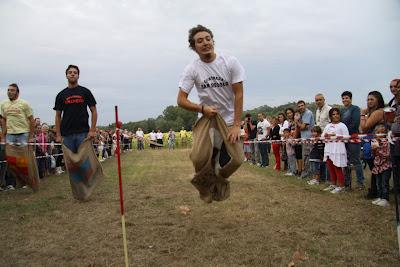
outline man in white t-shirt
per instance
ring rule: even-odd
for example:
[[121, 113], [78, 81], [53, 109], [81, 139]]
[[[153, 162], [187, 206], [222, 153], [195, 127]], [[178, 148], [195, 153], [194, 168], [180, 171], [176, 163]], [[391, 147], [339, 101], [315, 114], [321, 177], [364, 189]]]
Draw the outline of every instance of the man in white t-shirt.
[[149, 134], [150, 143], [150, 147], [153, 149], [157, 146], [155, 145], [157, 141], [156, 133], [155, 133], [153, 129]]
[[257, 141], [261, 141], [258, 143], [258, 147], [260, 152], [261, 158], [261, 166], [259, 167], [267, 167], [269, 164], [269, 160], [266, 140], [267, 140], [267, 136], [269, 135], [271, 125], [270, 124], [265, 118], [264, 114], [259, 112], [258, 116], [257, 131]]
[[137, 130], [135, 135], [137, 140], [137, 150], [143, 150], [144, 148], [144, 142], [143, 144], [144, 137], [144, 133], [140, 127], [139, 126], [138, 130]]
[[[193, 50], [200, 56], [186, 67], [179, 82], [179, 90], [177, 102], [179, 106], [185, 109], [201, 113], [205, 116], [212, 117], [219, 113], [229, 127], [228, 140], [233, 143], [239, 141], [240, 135], [241, 116], [243, 111], [243, 82], [245, 78], [245, 74], [244, 69], [235, 57], [218, 54], [214, 53], [214, 41], [212, 31], [201, 25], [199, 25], [189, 30], [189, 46]], [[198, 104], [192, 102], [187, 98], [194, 86], [196, 87], [200, 103]]]

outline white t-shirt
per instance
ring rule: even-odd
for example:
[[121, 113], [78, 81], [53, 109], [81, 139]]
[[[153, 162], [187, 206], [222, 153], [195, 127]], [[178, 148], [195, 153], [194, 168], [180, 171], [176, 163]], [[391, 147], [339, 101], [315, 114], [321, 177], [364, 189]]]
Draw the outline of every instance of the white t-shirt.
[[159, 139], [163, 139], [163, 133], [159, 132], [156, 133], [156, 138]]
[[179, 88], [183, 91], [189, 94], [194, 86], [196, 87], [201, 105], [215, 106], [222, 117], [228, 125], [232, 125], [234, 121], [234, 94], [232, 88], [232, 84], [244, 81], [245, 79], [245, 72], [243, 67], [235, 57], [222, 55], [217, 54], [217, 55], [214, 61], [210, 63], [205, 63], [198, 58], [186, 67], [179, 81]]
[[143, 139], [144, 135], [143, 131], [136, 131], [136, 137], [142, 137]]
[[150, 132], [149, 135], [150, 140], [154, 141], [155, 139], [156, 141], [156, 133], [152, 132]]
[[264, 120], [257, 123], [257, 139], [258, 141], [263, 140], [265, 140], [267, 136], [269, 133], [267, 129], [268, 127], [269, 129], [271, 125], [270, 124], [268, 121], [269, 120], [264, 119]]
[[289, 123], [286, 119], [283, 123], [279, 123], [280, 128], [279, 133], [282, 137], [283, 135], [284, 128], [285, 129], [289, 128]]

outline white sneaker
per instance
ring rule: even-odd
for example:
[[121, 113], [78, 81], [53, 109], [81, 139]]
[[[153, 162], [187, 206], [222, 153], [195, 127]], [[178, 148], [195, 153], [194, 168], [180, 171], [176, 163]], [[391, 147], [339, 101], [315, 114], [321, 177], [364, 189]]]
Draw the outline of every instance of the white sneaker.
[[335, 194], [340, 193], [345, 191], [345, 187], [336, 187], [334, 190], [330, 191], [331, 193]]
[[260, 167], [262, 165], [259, 163], [257, 163], [257, 166]]
[[324, 189], [322, 190], [325, 191], [331, 191], [337, 188], [335, 187], [337, 186], [330, 184], [332, 185], [330, 185]]
[[377, 198], [375, 199], [371, 202], [371, 203], [375, 205], [382, 200], [380, 199], [382, 198]]
[[15, 190], [15, 187], [13, 185], [9, 185], [6, 187], [6, 191], [11, 190], [9, 191]]
[[283, 175], [287, 176], [294, 176], [294, 174], [290, 172], [288, 172]]
[[315, 179], [313, 179], [307, 182], [309, 185], [319, 185], [319, 181]]
[[375, 204], [379, 206], [385, 207], [389, 206], [389, 202], [385, 199], [381, 199], [380, 201]]
[[28, 188], [27, 185], [24, 185], [23, 187], [22, 185], [22, 189], [27, 189]]

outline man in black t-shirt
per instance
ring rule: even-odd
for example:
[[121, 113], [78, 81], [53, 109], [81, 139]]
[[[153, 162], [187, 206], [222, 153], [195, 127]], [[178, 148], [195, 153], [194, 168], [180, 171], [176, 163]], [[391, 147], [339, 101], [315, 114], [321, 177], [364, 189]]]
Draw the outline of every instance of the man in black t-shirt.
[[251, 114], [246, 114], [245, 119], [246, 126], [248, 134], [248, 141], [252, 143], [250, 143], [252, 165], [257, 163], [257, 154], [259, 153], [258, 150], [258, 145], [254, 142], [258, 141], [256, 140], [257, 134], [257, 121], [253, 120], [252, 119]]
[[[79, 85], [78, 82], [80, 72], [78, 67], [70, 64], [66, 70], [66, 77], [68, 81], [68, 87], [61, 91], [56, 97], [54, 109], [56, 112], [55, 120], [56, 134], [56, 141], [60, 143], [62, 138], [64, 145], [70, 149], [74, 153], [76, 153], [80, 144], [87, 138], [94, 138], [95, 134], [97, 119], [96, 101], [89, 89], [86, 88]], [[88, 122], [89, 116], [87, 108], [88, 106], [92, 114], [91, 119], [91, 124], [90, 129]]]

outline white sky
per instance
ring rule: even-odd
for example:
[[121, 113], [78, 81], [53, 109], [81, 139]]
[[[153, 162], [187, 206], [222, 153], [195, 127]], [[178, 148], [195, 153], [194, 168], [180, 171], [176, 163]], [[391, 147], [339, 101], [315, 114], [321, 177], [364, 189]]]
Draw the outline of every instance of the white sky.
[[[54, 120], [53, 104], [56, 94], [66, 86], [65, 69], [68, 64], [76, 64], [81, 68], [80, 84], [91, 89], [98, 103], [100, 126], [114, 121], [114, 106], [119, 105], [121, 121], [135, 121], [160, 115], [167, 105], [176, 105], [177, 86], [180, 75], [187, 64], [197, 56], [188, 48], [187, 33], [192, 26], [202, 24], [213, 30], [217, 51], [236, 56], [246, 69], [245, 96], [244, 108], [248, 109], [267, 104], [273, 106], [301, 99], [312, 101], [316, 93], [321, 92], [325, 94], [328, 103], [340, 103], [340, 93], [345, 90], [352, 91], [355, 104], [365, 106], [368, 91], [377, 90], [382, 92], [387, 103], [391, 96], [388, 86], [391, 79], [400, 76], [400, 0], [304, 0], [258, 1], [220, 0], [188, 1], [180, 0], [102, 1], [0, 0], [0, 100], [5, 98], [8, 84], [15, 82], [19, 84], [22, 98], [28, 101], [34, 109], [35, 115], [50, 123]], [[196, 100], [194, 89], [192, 98]]]

